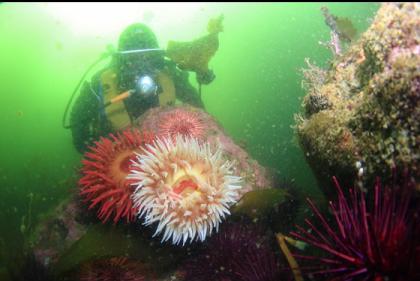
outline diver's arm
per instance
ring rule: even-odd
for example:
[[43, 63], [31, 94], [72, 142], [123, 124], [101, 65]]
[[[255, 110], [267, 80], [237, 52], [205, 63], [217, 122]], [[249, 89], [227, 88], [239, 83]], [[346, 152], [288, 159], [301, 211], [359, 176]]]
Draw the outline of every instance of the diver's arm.
[[198, 92], [191, 84], [189, 81], [189, 76], [188, 72], [179, 70], [180, 69], [174, 69], [173, 74], [175, 87], [177, 98], [178, 98], [185, 103], [187, 103], [193, 106], [199, 107], [204, 109], [204, 105]]

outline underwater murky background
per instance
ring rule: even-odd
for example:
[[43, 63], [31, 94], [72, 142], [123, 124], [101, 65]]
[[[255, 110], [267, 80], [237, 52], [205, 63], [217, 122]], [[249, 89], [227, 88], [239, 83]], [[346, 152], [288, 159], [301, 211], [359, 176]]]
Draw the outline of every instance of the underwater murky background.
[[[38, 4], [0, 3], [0, 122], [2, 130], [0, 141], [0, 250], [5, 251], [12, 249], [20, 249], [22, 241], [20, 227], [23, 219], [36, 220], [38, 215], [52, 207], [75, 190], [75, 183], [81, 156], [73, 147], [71, 132], [62, 128], [61, 123], [64, 109], [74, 87], [87, 67], [111, 44], [115, 46], [120, 32], [128, 25], [134, 22], [143, 22], [150, 26], [157, 36], [161, 47], [166, 48], [168, 40], [189, 41], [205, 34], [208, 20], [220, 14], [224, 15], [224, 31], [219, 35], [220, 47], [210, 64], [217, 77], [211, 84], [203, 87], [202, 97], [207, 111], [218, 119], [235, 141], [244, 145], [247, 151], [262, 165], [279, 171], [280, 175], [295, 182], [309, 197], [321, 196], [311, 171], [300, 149], [293, 130], [294, 114], [301, 110], [300, 105], [304, 92], [301, 86], [302, 75], [300, 69], [305, 66], [304, 58], [309, 58], [319, 66], [326, 66], [333, 54], [318, 41], [329, 41], [330, 32], [320, 10], [321, 6], [327, 6], [333, 14], [350, 18], [360, 34], [367, 28], [379, 6], [373, 3], [248, 3], [207, 3], [106, 4], [56, 3]], [[190, 81], [196, 86], [194, 74], [190, 74]], [[0, 268], [4, 261], [0, 259]]]

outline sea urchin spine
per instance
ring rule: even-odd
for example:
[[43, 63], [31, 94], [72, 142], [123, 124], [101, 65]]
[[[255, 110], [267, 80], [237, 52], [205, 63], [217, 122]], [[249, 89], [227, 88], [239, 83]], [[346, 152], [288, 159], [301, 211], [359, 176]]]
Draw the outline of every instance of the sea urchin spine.
[[375, 281], [394, 280], [398, 281], [419, 280], [419, 273], [415, 272], [420, 266], [420, 245], [419, 241], [420, 231], [418, 215], [412, 213], [418, 211], [418, 206], [410, 206], [412, 190], [414, 190], [414, 183], [407, 178], [401, 186], [396, 185], [382, 189], [378, 178], [375, 185], [373, 205], [368, 206], [364, 193], [354, 189], [349, 189], [349, 201], [345, 196], [335, 176], [334, 180], [338, 193], [338, 202], [330, 204], [337, 230], [333, 227], [308, 198], [309, 205], [320, 222], [322, 229], [305, 219], [310, 231], [298, 226], [300, 233], [292, 232], [293, 236], [310, 244], [327, 253], [328, 257], [320, 257], [296, 255], [296, 257], [313, 261], [318, 261], [318, 269], [310, 273], [331, 277], [327, 280], [370, 280]]

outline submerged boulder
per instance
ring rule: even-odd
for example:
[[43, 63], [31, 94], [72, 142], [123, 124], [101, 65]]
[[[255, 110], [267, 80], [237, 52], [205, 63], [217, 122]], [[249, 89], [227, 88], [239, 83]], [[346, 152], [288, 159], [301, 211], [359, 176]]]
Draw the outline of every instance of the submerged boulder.
[[272, 186], [272, 177], [264, 167], [263, 167], [255, 160], [227, 134], [221, 125], [209, 114], [203, 110], [198, 108], [186, 105], [181, 106], [159, 107], [150, 109], [137, 120], [135, 126], [142, 131], [149, 131], [160, 137], [169, 135], [173, 136], [178, 133], [200, 139], [200, 140], [209, 142], [213, 147], [220, 144], [227, 159], [234, 163], [234, 175], [243, 177], [242, 187], [240, 191], [241, 196], [250, 191], [264, 189]]
[[[93, 265], [95, 261], [105, 260], [110, 257], [126, 257], [147, 265], [154, 264], [151, 271], [164, 274], [169, 274], [189, 249], [176, 247], [160, 241], [152, 237], [151, 228], [140, 227], [141, 221], [135, 221], [128, 224], [100, 224], [95, 215], [96, 209], [89, 210], [88, 205], [79, 196], [75, 195], [61, 203], [49, 214], [43, 217], [33, 233], [30, 243], [35, 255], [36, 260], [56, 276], [77, 276], [79, 267], [84, 264]], [[173, 106], [169, 107], [159, 107], [150, 109], [140, 118], [135, 122], [133, 127], [143, 132], [148, 131], [159, 137], [168, 136], [178, 132], [195, 137], [201, 141], [209, 142], [211, 146], [221, 145], [224, 157], [234, 163], [233, 174], [242, 177], [243, 181], [241, 190], [239, 194], [242, 199], [237, 208], [231, 210], [239, 215], [255, 215], [251, 210], [258, 209], [263, 215], [276, 204], [281, 204], [285, 199], [286, 193], [282, 190], [269, 190], [273, 185], [272, 179], [267, 170], [250, 157], [248, 153], [231, 139], [213, 117], [202, 110], [189, 106]], [[255, 191], [249, 196], [243, 196], [250, 191]], [[262, 193], [254, 193], [262, 190], [267, 191]]]
[[376, 174], [390, 179], [391, 169], [406, 167], [412, 169], [417, 181], [420, 177], [419, 160], [420, 124], [420, 3], [388, 3], [382, 5], [368, 30], [345, 52], [336, 56], [328, 70], [323, 70], [309, 63], [309, 69], [304, 70], [304, 88], [307, 92], [302, 104], [305, 113], [296, 117], [296, 130], [307, 159], [317, 176], [326, 194], [331, 195], [331, 176], [335, 175], [352, 181], [357, 180], [361, 185], [368, 186]]

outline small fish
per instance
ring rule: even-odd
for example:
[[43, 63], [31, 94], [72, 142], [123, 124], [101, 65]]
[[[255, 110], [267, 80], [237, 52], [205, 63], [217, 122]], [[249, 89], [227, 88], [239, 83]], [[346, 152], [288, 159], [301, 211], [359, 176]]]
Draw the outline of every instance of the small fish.
[[255, 218], [263, 215], [268, 213], [275, 207], [279, 204], [285, 202], [290, 195], [288, 194], [286, 190], [278, 188], [271, 188], [269, 189], [261, 190], [257, 190], [251, 191], [245, 194], [241, 199], [232, 209], [232, 213], [239, 214], [244, 214], [251, 218]]

